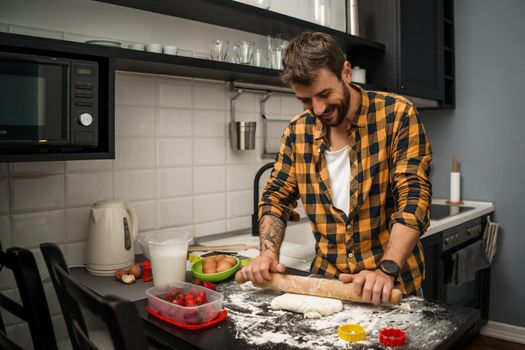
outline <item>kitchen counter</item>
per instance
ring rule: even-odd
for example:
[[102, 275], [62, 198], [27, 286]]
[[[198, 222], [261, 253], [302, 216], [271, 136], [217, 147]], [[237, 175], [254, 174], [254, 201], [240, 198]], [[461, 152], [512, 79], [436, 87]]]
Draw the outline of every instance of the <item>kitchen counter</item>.
[[[337, 325], [344, 323], [360, 323], [367, 332], [367, 340], [354, 344], [360, 348], [375, 349], [384, 349], [377, 341], [379, 329], [390, 327], [396, 327], [406, 330], [408, 334], [408, 343], [406, 349], [447, 349], [453, 347], [458, 347], [479, 331], [480, 312], [476, 309], [449, 306], [415, 297], [405, 298], [400, 306], [385, 306], [379, 307], [345, 302], [343, 312], [320, 319], [308, 319], [301, 315], [283, 311], [274, 311], [269, 308], [270, 300], [280, 293], [256, 288], [249, 283], [240, 286], [231, 279], [219, 284], [218, 290], [225, 295], [224, 306], [229, 314], [227, 320], [208, 328], [196, 331], [183, 330], [148, 315], [146, 309], [145, 290], [153, 284], [138, 280], [134, 285], [124, 285], [116, 281], [111, 277], [97, 277], [89, 275], [84, 268], [72, 268], [71, 274], [99, 294], [114, 294], [134, 301], [144, 322], [148, 337], [157, 344], [173, 349], [183, 348], [188, 349], [298, 349], [302, 348], [329, 349], [348, 349], [348, 344], [337, 337]], [[289, 273], [308, 275], [304, 272], [289, 269]]]

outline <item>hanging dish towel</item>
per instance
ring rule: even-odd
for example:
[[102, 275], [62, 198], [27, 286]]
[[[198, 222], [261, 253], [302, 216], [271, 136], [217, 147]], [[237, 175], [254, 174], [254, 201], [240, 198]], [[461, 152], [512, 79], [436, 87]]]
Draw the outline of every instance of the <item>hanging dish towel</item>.
[[455, 285], [460, 285], [474, 280], [477, 272], [490, 266], [490, 264], [486, 256], [484, 242], [482, 239], [452, 254], [452, 259], [454, 263], [453, 268], [453, 274], [452, 283]]

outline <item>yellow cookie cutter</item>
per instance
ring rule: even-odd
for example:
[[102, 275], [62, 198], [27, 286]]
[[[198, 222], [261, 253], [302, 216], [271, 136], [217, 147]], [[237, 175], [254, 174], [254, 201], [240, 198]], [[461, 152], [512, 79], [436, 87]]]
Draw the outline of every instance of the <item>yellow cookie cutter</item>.
[[343, 324], [338, 327], [337, 330], [339, 338], [349, 342], [352, 342], [364, 340], [366, 338], [366, 334], [365, 330], [362, 326], [355, 324]]

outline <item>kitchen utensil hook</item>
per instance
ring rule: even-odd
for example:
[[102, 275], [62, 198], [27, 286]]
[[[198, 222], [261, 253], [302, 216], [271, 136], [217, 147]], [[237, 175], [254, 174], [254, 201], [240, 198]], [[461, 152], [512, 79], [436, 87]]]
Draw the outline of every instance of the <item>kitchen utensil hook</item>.
[[230, 98], [230, 106], [231, 118], [231, 122], [234, 122], [235, 120], [235, 100], [243, 93], [243, 89], [242, 88], [238, 88], [236, 93], [232, 96]]

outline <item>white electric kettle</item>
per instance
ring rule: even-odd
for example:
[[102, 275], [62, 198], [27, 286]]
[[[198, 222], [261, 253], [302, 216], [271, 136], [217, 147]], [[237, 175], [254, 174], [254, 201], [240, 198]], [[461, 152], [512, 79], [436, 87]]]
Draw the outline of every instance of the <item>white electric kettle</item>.
[[103, 200], [93, 204], [90, 214], [87, 247], [86, 266], [89, 273], [98, 276], [106, 276], [113, 275], [115, 270], [128, 267], [134, 264], [134, 243], [138, 230], [138, 218], [136, 213], [129, 203], [115, 200]]

